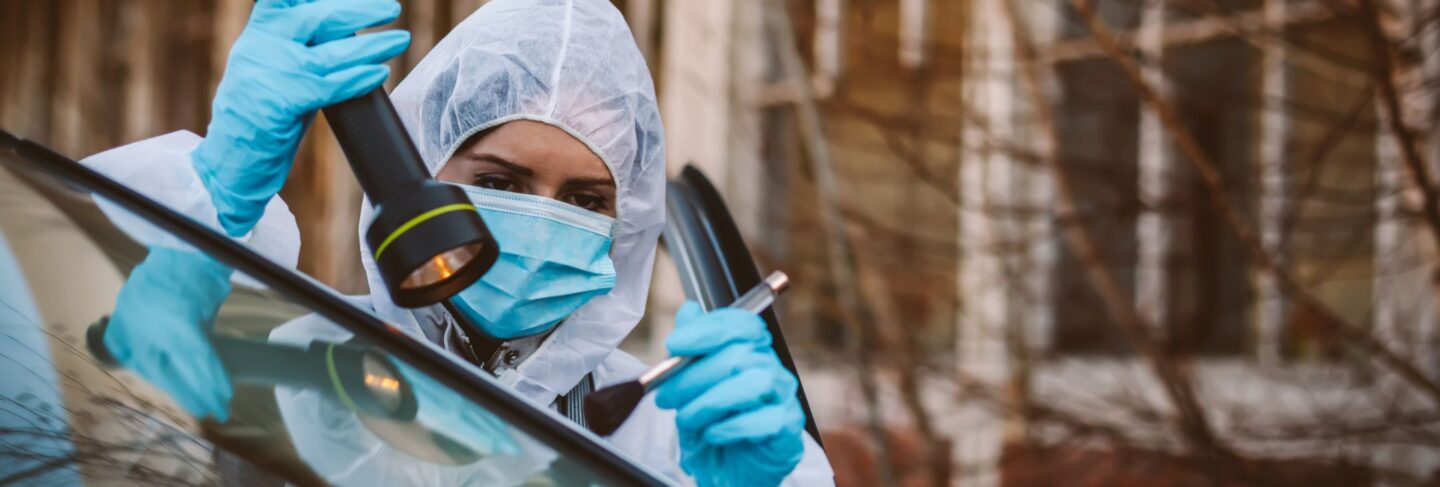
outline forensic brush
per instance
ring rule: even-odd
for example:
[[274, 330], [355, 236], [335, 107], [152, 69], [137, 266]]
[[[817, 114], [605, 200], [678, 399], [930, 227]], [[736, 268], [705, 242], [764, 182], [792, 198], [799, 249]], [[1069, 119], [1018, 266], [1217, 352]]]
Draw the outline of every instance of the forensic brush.
[[[623, 424], [646, 394], [698, 358], [694, 356], [669, 358], [647, 371], [637, 379], [605, 387], [592, 393], [585, 398], [585, 418], [592, 431], [602, 436], [609, 436]], [[776, 270], [762, 282], [734, 301], [729, 307], [760, 314], [774, 302], [776, 296], [789, 287], [788, 275]]]

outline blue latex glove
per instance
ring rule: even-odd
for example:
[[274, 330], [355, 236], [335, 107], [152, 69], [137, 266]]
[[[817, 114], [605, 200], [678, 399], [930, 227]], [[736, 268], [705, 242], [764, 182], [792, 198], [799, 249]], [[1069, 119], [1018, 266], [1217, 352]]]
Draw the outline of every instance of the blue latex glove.
[[191, 155], [195, 168], [215, 204], [222, 227], [232, 236], [244, 235], [257, 223], [266, 205], [283, 184], [310, 117], [319, 108], [359, 96], [380, 86], [389, 74], [389, 67], [380, 63], [404, 51], [410, 40], [408, 32], [397, 30], [352, 36], [358, 30], [391, 22], [400, 14], [400, 4], [393, 0], [260, 0], [253, 9], [249, 22], [233, 46], [212, 106], [212, 117], [205, 139]]
[[177, 403], [196, 417], [213, 416], [221, 422], [228, 420], [228, 406], [232, 393], [230, 381], [209, 339], [217, 311], [229, 294], [231, 269], [201, 254], [154, 246], [144, 260], [134, 268], [117, 296], [117, 303], [103, 338], [106, 348], [119, 363], [169, 394]]
[[503, 421], [445, 385], [436, 382], [421, 372], [398, 360], [393, 360], [416, 396], [417, 406], [416, 421], [433, 431], [441, 434], [465, 446], [482, 457], [497, 455], [515, 456], [521, 454], [521, 448], [510, 434], [509, 429]]
[[681, 467], [703, 486], [771, 486], [779, 484], [796, 466], [803, 456], [804, 413], [796, 397], [798, 381], [781, 363], [770, 346], [771, 338], [764, 321], [756, 314], [734, 308], [723, 308], [706, 314], [696, 302], [686, 302], [677, 313], [675, 330], [665, 343], [673, 356], [703, 356], [657, 388], [657, 406], [677, 410], [676, 421], [682, 452]]

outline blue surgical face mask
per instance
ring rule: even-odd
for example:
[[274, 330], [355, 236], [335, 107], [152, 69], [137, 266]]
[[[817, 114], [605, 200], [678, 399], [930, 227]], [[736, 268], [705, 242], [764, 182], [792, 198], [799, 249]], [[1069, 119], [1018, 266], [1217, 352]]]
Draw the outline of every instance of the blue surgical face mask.
[[480, 280], [451, 298], [454, 308], [486, 333], [498, 339], [510, 339], [541, 333], [570, 315], [593, 297], [607, 293], [616, 283], [615, 267], [609, 254], [612, 244], [613, 218], [544, 197], [459, 185], [464, 189], [483, 217], [500, 248], [500, 254], [495, 264]]

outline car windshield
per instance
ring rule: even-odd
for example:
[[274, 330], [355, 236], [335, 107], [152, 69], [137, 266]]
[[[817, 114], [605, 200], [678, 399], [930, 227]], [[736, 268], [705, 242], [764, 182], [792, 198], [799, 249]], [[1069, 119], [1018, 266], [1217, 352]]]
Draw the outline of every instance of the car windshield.
[[[385, 483], [489, 485], [571, 485], [657, 483], [654, 477], [552, 412], [531, 406], [476, 370], [403, 333], [389, 332], [371, 316], [333, 293], [313, 293], [300, 300], [290, 290], [316, 286], [296, 272], [267, 273], [222, 247], [199, 245], [193, 233], [161, 230], [160, 217], [132, 201], [94, 196], [89, 192], [115, 184], [91, 172], [83, 181], [57, 178], [4, 153], [0, 157], [0, 226], [0, 394], [0, 484], [62, 485], [128, 483], [197, 485], [366, 484]], [[195, 300], [213, 299], [218, 306], [208, 337], [216, 350], [223, 378], [209, 378], [174, 357], [155, 356], [149, 343], [178, 339], [173, 323], [213, 321]], [[137, 369], [213, 387], [228, 379], [232, 392], [226, 421], [190, 416], [172, 385], [156, 384]], [[128, 348], [115, 350], [106, 334], [130, 336]], [[228, 278], [229, 292], [212, 292]], [[214, 269], [239, 269], [228, 277]]]

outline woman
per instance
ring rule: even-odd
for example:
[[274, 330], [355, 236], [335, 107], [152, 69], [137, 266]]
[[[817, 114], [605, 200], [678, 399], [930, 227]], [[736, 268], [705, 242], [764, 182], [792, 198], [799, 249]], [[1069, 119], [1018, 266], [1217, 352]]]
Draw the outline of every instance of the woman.
[[[480, 330], [461, 329], [446, 308], [403, 309], [392, 304], [362, 238], [362, 252], [372, 294], [361, 301], [383, 318], [486, 369], [535, 403], [546, 405], [637, 376], [645, 365], [615, 348], [642, 317], [664, 210], [663, 136], [650, 75], [619, 12], [603, 0], [495, 0], [455, 27], [392, 93], [392, 100], [436, 178], [462, 186], [483, 212], [503, 251], [494, 269], [451, 302]], [[86, 161], [113, 173], [121, 160], [178, 161], [199, 179], [188, 189], [149, 193], [258, 246], [275, 249], [271, 258], [293, 263], [294, 220], [276, 197], [308, 119], [317, 108], [375, 89], [389, 73], [382, 63], [408, 46], [408, 35], [399, 31], [352, 34], [394, 20], [400, 8], [393, 0], [261, 0], [232, 52], [205, 139], [175, 134], [127, 146]], [[804, 419], [794, 395], [796, 379], [776, 360], [760, 318], [731, 308], [705, 313], [689, 302], [676, 317], [676, 331], [666, 342], [671, 354], [703, 357], [660, 388], [610, 440], [619, 448], [655, 469], [679, 476], [676, 466], [703, 485], [756, 485], [832, 483], [824, 455], [803, 430]], [[411, 463], [361, 431], [353, 416], [303, 392], [280, 388], [276, 394], [301, 454], [334, 482], [473, 482], [488, 478]], [[150, 353], [116, 354], [122, 357], [158, 357], [194, 363], [180, 380], [154, 368], [135, 367], [197, 414], [224, 418], [230, 388], [214, 360], [164, 349], [163, 341], [142, 341], [136, 325], [126, 326], [124, 291], [105, 341], [114, 350], [153, 348]], [[272, 341], [344, 340], [349, 333], [313, 315], [276, 329]], [[298, 431], [307, 425], [323, 440], [309, 445]], [[362, 214], [361, 235], [371, 215], [368, 202]], [[336, 453], [335, 442], [349, 444], [353, 451]]]

